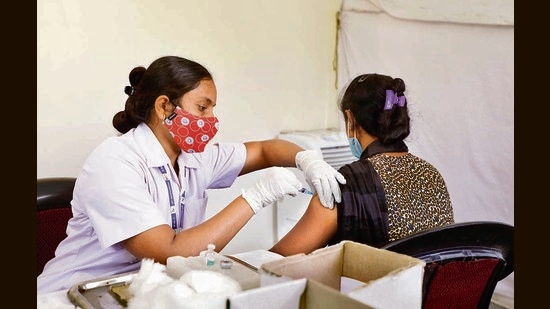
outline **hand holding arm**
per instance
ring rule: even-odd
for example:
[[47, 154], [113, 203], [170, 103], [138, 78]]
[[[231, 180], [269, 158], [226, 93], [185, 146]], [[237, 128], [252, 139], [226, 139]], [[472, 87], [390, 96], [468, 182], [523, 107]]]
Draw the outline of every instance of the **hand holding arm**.
[[334, 202], [341, 202], [341, 191], [338, 183], [345, 184], [346, 182], [344, 176], [323, 160], [322, 155], [313, 150], [305, 150], [297, 153], [296, 158], [296, 164], [297, 168], [304, 172], [307, 181], [311, 189], [316, 191], [323, 206], [330, 209], [334, 209]]
[[243, 191], [242, 196], [248, 203], [254, 212], [255, 213], [274, 202], [283, 198], [286, 194], [294, 196], [297, 194], [302, 185], [296, 176], [288, 169], [281, 167], [273, 167], [265, 169], [264, 173], [257, 183], [252, 187]]

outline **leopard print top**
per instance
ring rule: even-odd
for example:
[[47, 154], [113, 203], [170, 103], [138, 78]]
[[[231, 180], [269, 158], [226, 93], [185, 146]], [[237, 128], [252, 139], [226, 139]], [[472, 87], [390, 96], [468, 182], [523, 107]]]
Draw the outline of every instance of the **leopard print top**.
[[444, 179], [436, 168], [424, 160], [409, 153], [403, 156], [390, 156], [383, 154], [377, 154], [368, 158], [379, 175], [385, 193], [388, 209], [389, 241], [393, 241], [423, 230], [447, 224], [454, 223], [454, 215], [450, 197]]

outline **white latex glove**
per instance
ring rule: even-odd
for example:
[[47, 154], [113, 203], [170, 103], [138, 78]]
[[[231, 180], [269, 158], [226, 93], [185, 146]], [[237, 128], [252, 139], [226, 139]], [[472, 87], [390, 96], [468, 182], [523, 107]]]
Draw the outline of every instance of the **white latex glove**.
[[304, 150], [296, 154], [296, 162], [297, 168], [303, 172], [308, 183], [311, 189], [317, 193], [322, 204], [325, 208], [333, 209], [335, 201], [340, 203], [341, 199], [341, 191], [338, 183], [345, 184], [346, 180], [344, 176], [323, 160], [322, 155], [314, 150]]
[[294, 173], [287, 169], [282, 167], [272, 167], [265, 169], [264, 173], [257, 183], [252, 187], [242, 191], [242, 196], [248, 203], [256, 215], [256, 213], [260, 210], [278, 200], [280, 200], [286, 195], [296, 196], [296, 195], [303, 186]]

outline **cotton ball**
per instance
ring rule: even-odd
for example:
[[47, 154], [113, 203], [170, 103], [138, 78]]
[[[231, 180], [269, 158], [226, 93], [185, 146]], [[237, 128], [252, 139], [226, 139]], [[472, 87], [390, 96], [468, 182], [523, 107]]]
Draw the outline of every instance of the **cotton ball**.
[[175, 280], [174, 281], [158, 289], [158, 292], [155, 296], [156, 302], [154, 303], [156, 308], [186, 308], [185, 305], [188, 301], [190, 297], [194, 297], [196, 295], [195, 291], [185, 284], [185, 283]]
[[185, 302], [185, 299], [195, 294], [194, 290], [189, 287], [185, 282], [181, 282], [174, 279], [167, 274], [165, 265], [158, 263], [154, 263], [153, 259], [143, 259], [140, 270], [136, 276], [132, 280], [129, 289], [133, 296], [128, 300], [128, 308], [133, 309], [168, 308], [181, 308], [181, 304]]
[[232, 278], [218, 272], [207, 270], [190, 270], [184, 273], [179, 280], [173, 278], [167, 274], [166, 266], [149, 259], [143, 259], [139, 273], [132, 280], [129, 289], [133, 296], [128, 301], [128, 309], [170, 308], [189, 309], [200, 308], [225, 309], [226, 303], [228, 297], [242, 291], [240, 284]]
[[241, 286], [237, 281], [230, 277], [214, 271], [204, 270], [192, 270], [183, 274], [179, 280], [186, 283], [189, 286], [194, 289], [197, 294], [194, 295], [187, 300], [183, 308], [225, 308], [227, 298], [232, 295], [241, 292]]
[[151, 296], [148, 294], [152, 294], [154, 296], [155, 292], [150, 291], [149, 293], [141, 293], [139, 292], [133, 295], [127, 302], [127, 308], [132, 309], [143, 309], [154, 308], [153, 304], [153, 300]]
[[230, 295], [240, 292], [242, 290], [240, 284], [232, 278], [218, 272], [206, 270], [194, 270], [185, 272], [179, 280], [185, 282], [198, 293], [222, 293]]
[[133, 278], [131, 283], [129, 287], [129, 291], [134, 295], [142, 294], [146, 293], [155, 289], [159, 286], [163, 284], [171, 282], [174, 280], [166, 274], [165, 269], [166, 269], [165, 265], [159, 263], [155, 263], [152, 259], [143, 259], [141, 265], [140, 269], [137, 275]]
[[187, 298], [184, 303], [180, 303], [178, 307], [171, 307], [170, 309], [174, 308], [183, 309], [225, 309], [227, 305], [227, 299], [229, 295], [225, 295], [218, 293], [199, 293]]
[[163, 283], [147, 293], [140, 293], [129, 300], [128, 305], [128, 309], [136, 309], [165, 308], [169, 309], [178, 308], [185, 308], [189, 298], [196, 293], [188, 286], [184, 283], [176, 280], [172, 281], [167, 283]]

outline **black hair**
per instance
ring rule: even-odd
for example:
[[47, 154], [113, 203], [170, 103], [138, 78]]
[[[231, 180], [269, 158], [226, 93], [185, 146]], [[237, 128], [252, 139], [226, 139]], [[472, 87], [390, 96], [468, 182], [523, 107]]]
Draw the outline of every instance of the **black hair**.
[[386, 90], [391, 89], [399, 96], [404, 95], [405, 89], [405, 82], [400, 78], [394, 78], [384, 75], [374, 73], [360, 75], [354, 78], [343, 90], [344, 91], [338, 103], [340, 111], [344, 114], [344, 121], [348, 121], [345, 111], [349, 109], [355, 118], [356, 123], [363, 128], [366, 132], [375, 137], [384, 145], [389, 145], [395, 142], [404, 140], [410, 133], [410, 119], [408, 113], [407, 102], [403, 107], [395, 105], [390, 110], [384, 110], [386, 98]]
[[164, 56], [153, 61], [147, 69], [145, 67], [139, 66], [132, 69], [129, 75], [130, 86], [125, 86], [124, 91], [128, 96], [126, 101], [124, 110], [116, 113], [113, 118], [112, 123], [115, 129], [122, 133], [126, 133], [131, 129], [136, 127], [140, 122], [147, 122], [154, 108], [154, 102], [161, 95], [165, 95], [169, 98], [171, 102], [178, 102], [181, 97], [186, 93], [196, 88], [202, 80], [213, 80], [211, 73], [203, 66], [197, 62], [176, 56]]

